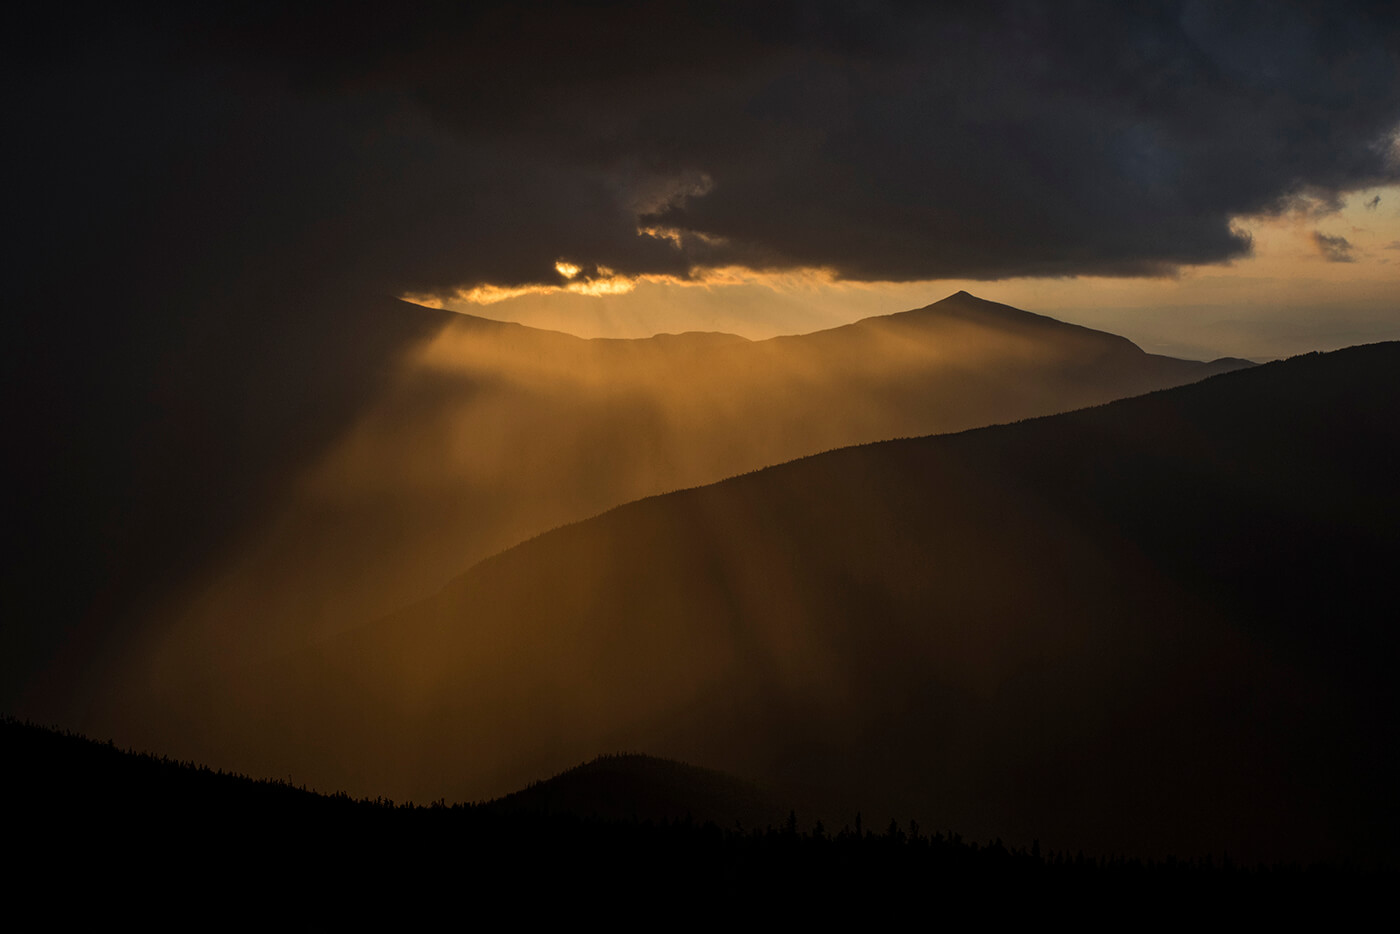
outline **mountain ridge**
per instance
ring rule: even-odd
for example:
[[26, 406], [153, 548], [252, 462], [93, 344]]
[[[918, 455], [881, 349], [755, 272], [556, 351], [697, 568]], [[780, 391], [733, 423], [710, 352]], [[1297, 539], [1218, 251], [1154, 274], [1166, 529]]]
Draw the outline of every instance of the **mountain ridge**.
[[[483, 558], [549, 530], [644, 496], [698, 485], [812, 453], [873, 440], [939, 433], [1075, 408], [1204, 377], [1212, 365], [1147, 355], [1124, 339], [965, 296], [951, 296], [922, 310], [869, 318], [838, 329], [757, 341], [701, 333], [632, 340], [589, 340], [506, 322], [434, 310], [438, 331], [406, 352], [369, 405], [274, 498], [266, 499], [248, 533], [194, 571], [168, 604], [146, 611], [147, 631], [171, 634], [152, 648], [155, 666], [178, 678], [190, 658], [217, 669], [225, 659], [247, 661], [374, 619], [426, 596]], [[142, 680], [165, 677], [145, 669]]]
[[583, 818], [658, 822], [685, 820], [731, 828], [738, 826], [756, 829], [780, 826], [796, 802], [783, 802], [757, 785], [724, 772], [645, 753], [606, 753], [485, 803], [489, 807], [508, 812], [517, 811], [576, 815]]
[[1232, 357], [1220, 357], [1205, 362], [1156, 354], [1149, 354], [1128, 338], [1109, 332], [982, 298], [963, 289], [924, 306], [903, 311], [868, 316], [846, 323], [815, 330], [755, 339], [725, 331], [689, 330], [678, 332], [660, 332], [642, 337], [582, 337], [569, 332], [454, 310], [449, 313], [467, 321], [515, 327], [542, 334], [562, 335], [576, 340], [617, 345], [672, 339], [696, 339], [753, 344], [788, 341], [892, 322], [924, 322], [935, 318], [977, 320], [980, 315], [981, 323], [992, 322], [1031, 324], [1073, 332], [1083, 332], [1126, 344], [1151, 357], [1188, 363], [1254, 365], [1253, 361]]

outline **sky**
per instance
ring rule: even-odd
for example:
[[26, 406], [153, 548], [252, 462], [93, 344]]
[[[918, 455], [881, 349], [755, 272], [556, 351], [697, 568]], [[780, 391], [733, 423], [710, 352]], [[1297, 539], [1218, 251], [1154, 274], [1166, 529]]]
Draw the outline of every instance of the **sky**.
[[856, 319], [920, 307], [959, 290], [1071, 322], [1127, 336], [1148, 351], [1198, 360], [1232, 356], [1261, 361], [1400, 337], [1400, 187], [1379, 187], [1345, 195], [1339, 206], [1236, 218], [1236, 226], [1250, 234], [1250, 253], [1224, 262], [1179, 268], [1157, 277], [1069, 276], [994, 280], [940, 279], [898, 282], [842, 281], [823, 268], [768, 273], [737, 269], [714, 270], [692, 283], [663, 277], [617, 281], [612, 291], [570, 290], [567, 284], [530, 291], [475, 289], [452, 295], [404, 296], [428, 305], [590, 337], [631, 338], [693, 330], [730, 332], [757, 339], [836, 326]]
[[69, 304], [78, 316], [141, 294], [138, 328], [192, 328], [214, 296], [368, 291], [595, 336], [714, 328], [761, 338], [924, 305], [957, 289], [1128, 335], [1156, 351], [1263, 358], [1399, 335], [1393, 305], [1400, 248], [1400, 27], [1388, 3], [1037, 3], [964, 4], [623, 2], [598, 4], [306, 5], [293, 14], [218, 3], [172, 9], [27, 8], [7, 37], [8, 218], [22, 236], [8, 259], [25, 305]]

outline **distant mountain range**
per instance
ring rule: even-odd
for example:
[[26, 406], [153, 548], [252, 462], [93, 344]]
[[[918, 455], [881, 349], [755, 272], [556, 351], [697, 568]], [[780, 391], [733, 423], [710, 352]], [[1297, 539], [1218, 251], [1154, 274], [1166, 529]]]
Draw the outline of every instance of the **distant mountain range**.
[[[1205, 364], [1147, 355], [1125, 339], [958, 294], [920, 310], [868, 319], [829, 331], [754, 342], [730, 335], [693, 333], [638, 340], [592, 340], [402, 304], [377, 310], [432, 324], [429, 334], [407, 343], [366, 389], [352, 390], [357, 370], [307, 353], [303, 377], [276, 367], [262, 376], [259, 354], [246, 358], [254, 391], [242, 391], [236, 429], [258, 437], [293, 412], [322, 439], [262, 487], [238, 498], [244, 520], [203, 554], [171, 556], [168, 541], [184, 538], [183, 515], [197, 523], [202, 507], [192, 502], [164, 522], [163, 490], [148, 489], [122, 509], [136, 511], [153, 543], [129, 542], [121, 552], [125, 575], [152, 582], [134, 628], [140, 680], [188, 676], [192, 670], [256, 659], [370, 621], [430, 594], [473, 563], [537, 534], [640, 497], [705, 483], [827, 449], [896, 437], [946, 432], [1062, 411], [1186, 382], [1247, 364], [1232, 359]], [[227, 462], [198, 461], [207, 472], [196, 483], [212, 508], [224, 508], [224, 490], [249, 490], [237, 451]], [[219, 424], [193, 423], [173, 437], [155, 434], [172, 464], [181, 462], [181, 444], [221, 438]], [[341, 411], [332, 434], [316, 420], [321, 407]], [[360, 394], [349, 416], [344, 399]], [[307, 441], [294, 432], [283, 445]]]
[[[319, 786], [426, 799], [492, 797], [610, 749], [633, 749], [725, 770], [825, 805], [837, 823], [858, 808], [981, 836], [1104, 852], [1195, 854], [1226, 851], [1241, 859], [1333, 856], [1396, 859], [1396, 639], [1389, 576], [1400, 555], [1400, 502], [1393, 471], [1400, 458], [1400, 344], [1296, 358], [1088, 410], [1010, 425], [838, 450], [707, 486], [643, 500], [539, 537], [476, 565], [437, 595], [371, 626], [162, 702], [165, 736], [182, 748], [265, 775], [290, 770]], [[861, 326], [884, 333], [920, 323], [922, 312]], [[1112, 348], [1118, 341], [1086, 331], [1075, 346]], [[998, 311], [1025, 328], [1059, 328]]]

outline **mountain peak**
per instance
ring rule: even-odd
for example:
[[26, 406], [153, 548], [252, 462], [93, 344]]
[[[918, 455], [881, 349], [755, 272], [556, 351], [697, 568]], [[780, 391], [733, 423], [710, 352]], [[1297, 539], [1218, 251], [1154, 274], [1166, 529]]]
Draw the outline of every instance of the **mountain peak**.
[[1027, 315], [1035, 314], [1019, 308], [979, 297], [965, 290], [960, 290], [931, 304], [926, 308], [938, 308], [953, 305], [965, 305], [972, 304], [980, 307], [997, 308], [1003, 308]]
[[921, 308], [888, 316], [886, 318], [914, 320], [927, 320], [935, 318], [950, 318], [975, 321], [1000, 327], [1022, 327], [1049, 328], [1064, 334], [1074, 333], [1083, 336], [1093, 335], [1095, 339], [1105, 340], [1114, 344], [1133, 346], [1126, 338], [1062, 321], [1054, 318], [976, 296], [964, 290], [961, 290]]

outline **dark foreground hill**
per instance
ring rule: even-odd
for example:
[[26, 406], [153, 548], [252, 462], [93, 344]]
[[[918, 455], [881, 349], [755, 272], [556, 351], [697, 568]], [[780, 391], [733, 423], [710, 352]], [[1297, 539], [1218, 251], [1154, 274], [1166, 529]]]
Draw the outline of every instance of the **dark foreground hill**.
[[736, 773], [830, 806], [831, 821], [848, 821], [855, 808], [1010, 841], [1101, 852], [1394, 861], [1397, 853], [1397, 646], [1390, 575], [1399, 557], [1400, 345], [1386, 344], [1293, 359], [1086, 411], [1007, 426], [837, 451], [705, 487], [646, 500], [543, 536], [480, 564], [434, 597], [379, 624], [166, 705], [188, 719], [180, 748], [276, 775], [289, 770], [321, 786], [432, 799], [494, 796], [608, 749], [637, 749]]
[[572, 919], [603, 912], [621, 917], [732, 916], [736, 910], [776, 912], [785, 918], [877, 917], [935, 912], [943, 922], [983, 920], [993, 905], [996, 918], [1037, 921], [1048, 911], [1073, 911], [1081, 924], [1197, 918], [1260, 920], [1312, 909], [1331, 921], [1361, 916], [1386, 893], [1391, 879], [1336, 867], [1231, 867], [1230, 863], [1115, 859], [975, 843], [910, 825], [828, 828], [788, 820], [752, 828], [695, 819], [612, 818], [560, 810], [557, 794], [542, 808], [534, 791], [569, 787], [578, 805], [602, 796], [644, 810], [649, 799], [698, 791], [697, 803], [711, 798], [714, 786], [752, 788], [736, 778], [637, 755], [601, 759], [494, 803], [424, 807], [334, 796], [131, 753], [74, 736], [0, 720], [0, 751], [7, 765], [0, 784], [6, 803], [7, 903], [11, 912], [58, 912], [66, 919], [100, 919], [134, 904], [151, 916], [216, 925], [242, 919], [294, 919], [314, 925], [343, 920], [391, 922], [448, 911]]
[[784, 801], [754, 784], [724, 773], [652, 756], [630, 754], [602, 756], [498, 799], [492, 805], [508, 812], [565, 814], [610, 820], [711, 823], [723, 828], [739, 826], [760, 829], [780, 826], [797, 801]]

